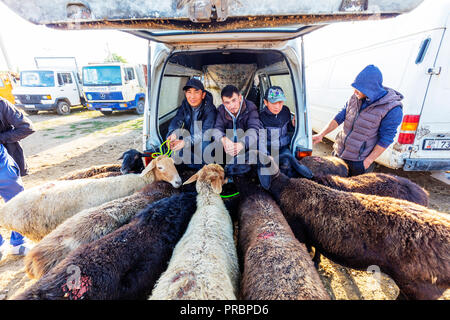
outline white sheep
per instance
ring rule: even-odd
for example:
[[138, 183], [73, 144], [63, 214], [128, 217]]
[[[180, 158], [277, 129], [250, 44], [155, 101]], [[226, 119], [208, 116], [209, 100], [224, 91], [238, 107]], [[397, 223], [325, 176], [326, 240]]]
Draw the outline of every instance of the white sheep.
[[184, 183], [187, 184], [197, 180], [196, 187], [198, 193], [197, 198], [197, 209], [191, 220], [185, 233], [176, 246], [173, 253], [167, 269], [158, 280], [149, 299], [159, 300], [190, 299], [207, 300], [205, 299], [226, 300], [236, 299], [238, 292], [239, 269], [235, 244], [233, 238], [233, 225], [228, 212], [220, 196], [224, 182], [224, 172], [222, 167], [216, 164], [208, 164]]
[[165, 156], [160, 156], [151, 162], [141, 174], [132, 174], [96, 179], [84, 179], [55, 181], [23, 191], [0, 208], [0, 226], [16, 231], [34, 241], [40, 240], [68, 218], [82, 210], [100, 205], [112, 200], [130, 195], [152, 182], [161, 180], [169, 182], [177, 189], [181, 184], [181, 180], [174, 165], [174, 160]]

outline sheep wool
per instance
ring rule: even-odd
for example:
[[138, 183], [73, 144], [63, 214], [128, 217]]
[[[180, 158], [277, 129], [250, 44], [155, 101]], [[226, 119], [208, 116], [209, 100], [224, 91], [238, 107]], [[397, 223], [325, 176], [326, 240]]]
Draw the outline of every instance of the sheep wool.
[[233, 237], [233, 225], [229, 214], [219, 194], [220, 194], [224, 178], [223, 169], [214, 163], [206, 166], [185, 183], [189, 183], [198, 178], [196, 186], [197, 190], [197, 210], [193, 216], [185, 233], [176, 246], [167, 269], [160, 277], [149, 299], [160, 300], [190, 299], [203, 300], [233, 300], [237, 298], [239, 271], [236, 250]]
[[177, 189], [173, 188], [169, 183], [162, 181], [157, 181], [148, 185], [138, 192], [127, 197], [117, 199], [106, 203], [100, 206], [84, 210], [67, 219], [54, 230], [43, 238], [38, 244], [36, 244], [24, 258], [25, 270], [30, 278], [40, 278], [67, 256], [72, 251], [84, 244], [92, 242], [114, 231], [126, 223], [140, 210], [150, 203], [170, 196], [177, 193]]
[[241, 285], [241, 298], [245, 300], [326, 300], [330, 298], [322, 283], [309, 254], [305, 246], [296, 239], [277, 204], [264, 190], [257, 190], [240, 204], [239, 213], [240, 228], [239, 233], [239, 246], [244, 262], [244, 268]]
[[[34, 241], [39, 241], [65, 220], [80, 211], [100, 205], [106, 202], [132, 194], [155, 180], [164, 180], [172, 183], [176, 180], [178, 185], [182, 183], [171, 158], [163, 159], [159, 156], [140, 174], [130, 174], [98, 179], [84, 179], [55, 181], [23, 191], [0, 208], [0, 226], [16, 231]], [[166, 161], [165, 170], [169, 173], [163, 174], [158, 171], [158, 167], [155, 162]]]

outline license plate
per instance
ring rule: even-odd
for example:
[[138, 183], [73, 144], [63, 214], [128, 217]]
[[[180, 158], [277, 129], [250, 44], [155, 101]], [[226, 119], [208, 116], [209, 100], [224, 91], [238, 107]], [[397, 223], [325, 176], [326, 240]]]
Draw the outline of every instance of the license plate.
[[26, 109], [34, 109], [37, 107], [34, 105], [24, 105]]
[[426, 150], [450, 150], [450, 139], [426, 139], [424, 142], [423, 149]]
[[99, 110], [104, 111], [112, 111], [112, 108], [102, 108]]

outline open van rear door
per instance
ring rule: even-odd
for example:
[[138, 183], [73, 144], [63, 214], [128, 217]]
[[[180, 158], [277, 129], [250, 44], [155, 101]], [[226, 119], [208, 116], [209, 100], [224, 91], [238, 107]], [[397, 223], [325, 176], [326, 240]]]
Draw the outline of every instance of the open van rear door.
[[424, 0], [399, 0], [395, 1], [377, 0], [316, 0], [312, 1], [292, 0], [138, 0], [29, 0], [25, 1], [9, 0], [0, 0], [22, 17], [33, 23], [59, 29], [117, 29], [126, 30], [150, 40], [166, 42], [180, 42], [180, 37], [198, 34], [195, 40], [202, 40], [201, 34], [222, 33], [222, 39], [234, 34], [230, 40], [241, 40], [242, 33], [267, 33], [272, 33], [276, 39], [291, 39], [306, 33], [304, 28], [316, 29], [310, 25], [324, 25], [328, 23], [339, 21], [375, 19], [392, 17], [410, 11], [419, 5]]

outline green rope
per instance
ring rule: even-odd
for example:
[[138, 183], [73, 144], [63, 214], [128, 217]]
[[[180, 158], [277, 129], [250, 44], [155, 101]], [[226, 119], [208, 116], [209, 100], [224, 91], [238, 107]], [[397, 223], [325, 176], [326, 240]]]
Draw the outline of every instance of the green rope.
[[[162, 155], [167, 155], [169, 158], [171, 155], [173, 150], [171, 150], [169, 140], [166, 140], [161, 144], [159, 148], [159, 152], [155, 152], [151, 154], [152, 158], [154, 159], [159, 156]], [[167, 152], [163, 154], [162, 149], [162, 148], [166, 143], [168, 148]]]
[[223, 198], [228, 198], [233, 197], [240, 194], [239, 193], [238, 191], [237, 193], [230, 195], [219, 195]]

